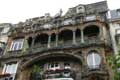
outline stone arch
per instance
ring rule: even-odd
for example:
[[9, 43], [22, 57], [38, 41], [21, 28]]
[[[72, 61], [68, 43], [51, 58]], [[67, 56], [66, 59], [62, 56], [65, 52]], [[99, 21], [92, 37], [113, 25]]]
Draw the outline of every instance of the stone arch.
[[101, 56], [103, 55], [99, 53], [101, 52], [97, 49], [91, 49], [87, 51], [87, 55], [91, 52], [96, 52]]
[[81, 31], [82, 30], [91, 25], [94, 25], [100, 28], [101, 26], [102, 28], [102, 23], [92, 22], [88, 23], [86, 23], [81, 27]]
[[66, 29], [64, 30], [62, 30], [59, 34], [59, 40], [65, 40], [63, 41], [68, 40], [72, 40], [73, 36], [72, 38], [73, 34], [72, 30]]
[[47, 44], [48, 40], [48, 34], [44, 33], [40, 33], [42, 34], [38, 34], [35, 39], [35, 44], [39, 43], [43, 44]]
[[59, 29], [59, 33], [65, 30], [69, 30], [73, 31], [77, 28], [73, 27], [75, 28], [71, 27], [64, 27]]
[[24, 69], [33, 64], [35, 64], [33, 63], [44, 59], [46, 59], [52, 57], [63, 57], [61, 56], [68, 58], [69, 57], [73, 58], [77, 60], [81, 63], [82, 66], [83, 62], [83, 58], [80, 56], [74, 54], [66, 53], [47, 53], [45, 54], [41, 54], [43, 55], [36, 56], [23, 64], [21, 67], [21, 69]]
[[91, 37], [95, 36], [96, 37], [100, 35], [100, 30], [98, 26], [94, 25], [88, 25], [90, 26], [86, 26], [83, 31], [84, 32], [84, 36]]
[[102, 29], [103, 26], [102, 23], [95, 22], [92, 22], [84, 24], [81, 28], [81, 30], [83, 30], [88, 27], [95, 26], [98, 28], [99, 28], [99, 36], [101, 36], [103, 32]]

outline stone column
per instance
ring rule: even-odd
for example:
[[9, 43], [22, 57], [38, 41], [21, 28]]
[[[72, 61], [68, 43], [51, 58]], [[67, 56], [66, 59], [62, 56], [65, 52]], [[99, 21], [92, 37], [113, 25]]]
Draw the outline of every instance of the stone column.
[[76, 33], [77, 32], [73, 31], [73, 44], [76, 44]]
[[50, 48], [51, 39], [51, 35], [49, 35], [48, 38], [48, 46], [46, 47]]
[[56, 44], [55, 44], [57, 48], [58, 44], [58, 34], [56, 34]]
[[31, 49], [33, 48], [35, 41], [36, 36], [33, 36], [32, 38]]
[[84, 43], [84, 34], [82, 29], [81, 32], [81, 43]]

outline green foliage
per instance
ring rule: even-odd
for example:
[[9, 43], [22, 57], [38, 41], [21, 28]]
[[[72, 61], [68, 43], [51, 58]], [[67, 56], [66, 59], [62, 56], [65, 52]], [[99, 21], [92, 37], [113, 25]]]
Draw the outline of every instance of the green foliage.
[[113, 55], [108, 57], [107, 60], [109, 64], [110, 67], [111, 65], [112, 70], [114, 74], [113, 73], [114, 77], [114, 80], [120, 80], [120, 72], [118, 72], [118, 68], [120, 68], [120, 54], [116, 54], [118, 55]]
[[32, 70], [31, 69], [32, 73], [40, 73], [42, 70], [39, 65], [33, 65]]

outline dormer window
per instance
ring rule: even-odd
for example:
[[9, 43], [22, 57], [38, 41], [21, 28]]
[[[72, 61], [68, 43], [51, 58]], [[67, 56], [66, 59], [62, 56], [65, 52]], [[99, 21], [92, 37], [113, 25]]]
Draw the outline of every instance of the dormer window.
[[84, 6], [80, 6], [82, 5], [76, 7], [76, 12], [79, 13], [84, 13], [85, 11]]
[[16, 39], [18, 40], [14, 40], [11, 45], [10, 50], [13, 51], [17, 50], [21, 50], [23, 45], [23, 39]]

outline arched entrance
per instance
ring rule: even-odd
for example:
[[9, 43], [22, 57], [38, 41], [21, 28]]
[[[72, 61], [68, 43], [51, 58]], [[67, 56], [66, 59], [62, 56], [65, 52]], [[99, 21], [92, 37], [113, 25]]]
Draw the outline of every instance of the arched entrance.
[[[81, 74], [82, 60], [82, 58], [75, 55], [65, 53], [61, 54], [63, 53], [50, 53], [52, 54], [48, 54], [41, 56], [33, 58], [25, 63], [23, 66], [24, 69], [29, 69], [30, 71], [28, 72], [33, 72], [35, 71], [42, 75], [41, 77], [44, 79], [49, 79], [53, 78], [51, 79], [58, 78], [70, 78], [74, 80], [79, 77], [80, 77], [79, 80], [81, 77], [82, 76], [77, 76], [77, 74]], [[29, 77], [31, 78], [30, 75], [31, 77], [31, 73], [29, 73]], [[40, 70], [41, 70], [41, 72], [37, 72]], [[32, 79], [30, 80], [36, 80], [34, 79], [36, 78]], [[35, 66], [37, 67], [34, 67]], [[31, 71], [32, 70], [34, 71]]]

